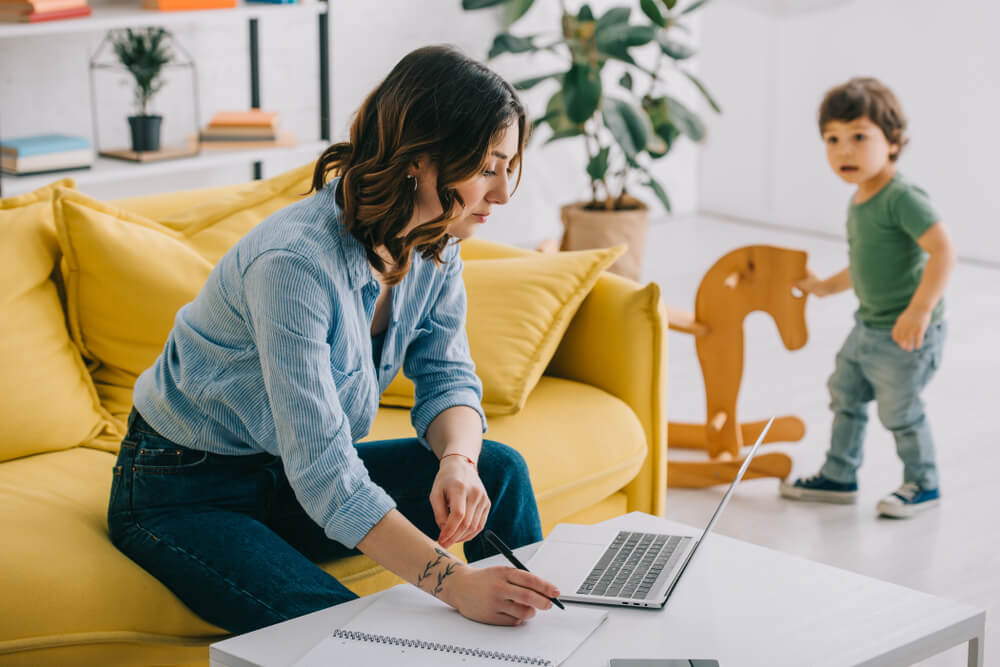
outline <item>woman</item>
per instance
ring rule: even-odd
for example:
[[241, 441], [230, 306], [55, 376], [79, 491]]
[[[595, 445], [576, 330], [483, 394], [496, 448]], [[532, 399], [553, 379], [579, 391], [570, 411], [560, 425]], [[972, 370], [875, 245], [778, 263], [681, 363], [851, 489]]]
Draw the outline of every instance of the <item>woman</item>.
[[[313, 562], [362, 553], [476, 621], [513, 626], [550, 607], [556, 587], [535, 576], [506, 566], [474, 570], [444, 550], [462, 540], [470, 562], [491, 554], [479, 534], [487, 526], [513, 547], [541, 540], [540, 522], [524, 460], [510, 447], [482, 439], [481, 384], [474, 373], [464, 329], [465, 295], [457, 244], [485, 222], [493, 207], [508, 202], [511, 175], [519, 170], [525, 137], [525, 113], [511, 86], [487, 68], [447, 47], [428, 47], [407, 54], [365, 101], [352, 125], [350, 142], [332, 145], [318, 161], [313, 180], [315, 195], [275, 213], [252, 230], [220, 260], [196, 299], [179, 311], [162, 355], [136, 382], [133, 409], [114, 473], [108, 520], [112, 543], [168, 587], [203, 619], [238, 634], [350, 600], [357, 597]], [[419, 438], [363, 443], [378, 408], [379, 396], [401, 366], [417, 387], [411, 418]]]

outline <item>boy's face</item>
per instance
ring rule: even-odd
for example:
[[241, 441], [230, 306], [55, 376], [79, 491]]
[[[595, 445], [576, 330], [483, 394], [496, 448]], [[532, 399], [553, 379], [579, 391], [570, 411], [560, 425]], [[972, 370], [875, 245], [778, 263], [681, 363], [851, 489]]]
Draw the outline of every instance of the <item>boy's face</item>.
[[889, 143], [883, 131], [867, 117], [860, 117], [850, 122], [838, 121], [830, 121], [823, 128], [823, 137], [830, 166], [844, 181], [857, 185], [865, 182], [879, 175], [892, 164], [889, 157], [899, 152], [899, 145]]

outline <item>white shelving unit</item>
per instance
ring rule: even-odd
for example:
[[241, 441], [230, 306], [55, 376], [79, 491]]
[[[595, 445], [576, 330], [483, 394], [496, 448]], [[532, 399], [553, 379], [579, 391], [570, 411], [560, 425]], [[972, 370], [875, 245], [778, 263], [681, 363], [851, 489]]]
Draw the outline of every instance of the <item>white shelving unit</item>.
[[264, 4], [241, 4], [235, 8], [191, 11], [172, 11], [164, 12], [142, 9], [139, 5], [142, 0], [134, 0], [130, 4], [92, 5], [92, 15], [88, 17], [30, 24], [0, 24], [0, 39], [98, 31], [130, 27], [159, 26], [166, 27], [196, 23], [201, 24], [238, 21], [253, 18], [262, 18], [279, 13], [286, 16], [290, 13], [321, 14], [328, 12], [326, 2], [315, 1], [310, 3], [278, 5]]
[[189, 24], [248, 23], [250, 32], [251, 107], [260, 106], [257, 33], [257, 20], [276, 15], [287, 16], [291, 13], [317, 16], [319, 28], [320, 96], [320, 140], [291, 147], [263, 147], [254, 149], [227, 151], [215, 149], [194, 156], [150, 163], [135, 163], [107, 158], [98, 158], [90, 169], [21, 176], [0, 175], [0, 196], [9, 197], [36, 189], [61, 177], [72, 177], [80, 185], [132, 180], [209, 168], [252, 163], [256, 179], [261, 177], [261, 162], [267, 158], [291, 156], [305, 160], [316, 157], [328, 146], [330, 138], [329, 62], [328, 57], [328, 5], [326, 1], [313, 0], [298, 4], [275, 5], [267, 4], [242, 4], [230, 9], [166, 12], [144, 10], [138, 6], [141, 0], [131, 0], [129, 4], [92, 5], [92, 15], [84, 18], [28, 24], [0, 24], [0, 40], [33, 37], [50, 37], [75, 33], [100, 32], [120, 28], [155, 26], [166, 27]]
[[189, 157], [150, 163], [135, 163], [107, 158], [98, 158], [90, 169], [70, 170], [22, 176], [3, 175], [2, 180], [3, 196], [7, 197], [32, 191], [63, 177], [73, 178], [79, 186], [135, 179], [149, 178], [162, 175], [181, 173], [194, 170], [259, 162], [274, 157], [300, 155], [303, 162], [319, 156], [328, 146], [328, 142], [311, 142], [292, 147], [251, 149], [234, 151], [222, 151], [218, 150]]

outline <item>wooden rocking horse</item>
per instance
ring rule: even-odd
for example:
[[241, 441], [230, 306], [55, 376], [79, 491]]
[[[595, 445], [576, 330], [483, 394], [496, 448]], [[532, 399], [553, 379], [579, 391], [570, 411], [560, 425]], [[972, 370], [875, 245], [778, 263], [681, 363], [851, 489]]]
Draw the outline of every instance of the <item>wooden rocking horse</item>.
[[[668, 486], [694, 488], [732, 482], [742, 462], [739, 453], [745, 442], [754, 442], [766, 421], [740, 423], [737, 418], [737, 400], [742, 379], [744, 347], [743, 321], [750, 312], [761, 310], [772, 315], [786, 349], [801, 349], [808, 337], [805, 316], [806, 297], [792, 288], [793, 282], [806, 277], [806, 252], [771, 246], [757, 245], [737, 249], [720, 258], [704, 276], [697, 291], [694, 315], [668, 307], [669, 328], [694, 335], [706, 392], [706, 424], [668, 423], [668, 448], [705, 450], [711, 461], [668, 461]], [[756, 455], [745, 475], [746, 479], [765, 477], [787, 477], [791, 469], [791, 459], [783, 453], [772, 452]], [[800, 441], [806, 432], [803, 420], [793, 416], [781, 416], [776, 419], [764, 443]]]

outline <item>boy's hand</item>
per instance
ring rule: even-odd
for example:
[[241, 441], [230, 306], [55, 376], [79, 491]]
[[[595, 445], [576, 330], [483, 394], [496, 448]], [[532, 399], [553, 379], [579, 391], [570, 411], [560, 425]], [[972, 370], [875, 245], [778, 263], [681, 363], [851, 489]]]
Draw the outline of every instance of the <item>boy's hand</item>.
[[931, 319], [932, 312], [908, 307], [898, 318], [892, 330], [892, 338], [904, 351], [917, 351], [922, 345], [925, 334]]
[[821, 297], [828, 295], [829, 292], [826, 281], [819, 278], [811, 271], [807, 269], [807, 277], [794, 283], [794, 286], [806, 293]]

